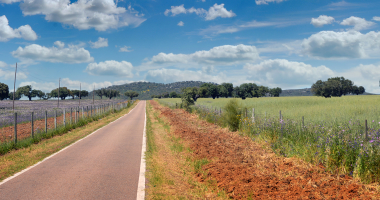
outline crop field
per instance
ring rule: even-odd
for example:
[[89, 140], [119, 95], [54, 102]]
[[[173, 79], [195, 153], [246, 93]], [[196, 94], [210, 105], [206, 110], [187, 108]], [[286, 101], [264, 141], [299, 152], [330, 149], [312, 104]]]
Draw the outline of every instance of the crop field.
[[[48, 129], [54, 128], [55, 125], [54, 118], [57, 114], [57, 126], [63, 124], [63, 113], [65, 110], [66, 116], [66, 120], [68, 123], [71, 118], [74, 120], [74, 114], [76, 109], [79, 109], [79, 115], [91, 114], [91, 106], [94, 113], [98, 107], [104, 105], [115, 104], [125, 101], [123, 100], [113, 100], [105, 99], [103, 100], [95, 100], [93, 105], [93, 100], [81, 100], [79, 106], [79, 100], [67, 100], [59, 101], [59, 107], [58, 107], [57, 101], [50, 100], [30, 101], [25, 101], [21, 100], [15, 101], [15, 113], [17, 113], [17, 133], [20, 139], [29, 136], [31, 132], [31, 124], [30, 126], [32, 111], [33, 113], [33, 121], [35, 121], [34, 132], [42, 131], [44, 127], [45, 112], [47, 112], [47, 118]], [[15, 115], [13, 111], [13, 102], [4, 100], [0, 102], [0, 142], [9, 141], [13, 139], [14, 125]]]
[[[278, 154], [287, 157], [299, 157], [311, 163], [324, 166], [329, 171], [336, 174], [346, 174], [368, 183], [380, 181], [380, 96], [374, 95], [348, 96], [333, 98], [309, 97], [252, 98], [244, 100], [236, 99], [237, 111], [236, 115], [238, 127], [238, 131], [249, 136], [254, 140], [268, 144]], [[205, 99], [198, 99], [193, 108], [200, 117], [216, 124], [231, 128], [231, 120], [235, 118], [229, 112], [225, 110], [226, 106], [232, 99], [213, 99], [207, 98]], [[173, 108], [180, 103], [180, 99], [160, 99], [159, 102]], [[364, 125], [367, 119], [367, 126]], [[280, 110], [282, 115], [280, 120]]]

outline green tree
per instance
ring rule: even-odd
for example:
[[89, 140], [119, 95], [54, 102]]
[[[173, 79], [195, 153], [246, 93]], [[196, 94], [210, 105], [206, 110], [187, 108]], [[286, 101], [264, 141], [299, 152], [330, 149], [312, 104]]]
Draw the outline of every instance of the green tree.
[[362, 86], [359, 86], [359, 92], [360, 94], [364, 94], [365, 90], [366, 89]]
[[40, 90], [36, 90], [37, 94], [37, 98], [38, 96], [41, 100], [45, 95], [45, 93], [44, 92]]
[[219, 96], [219, 91], [218, 86], [214, 85], [211, 85], [209, 89], [209, 93], [212, 98], [214, 99]]
[[130, 91], [127, 91], [123, 94], [126, 96], [130, 98], [131, 101], [134, 97], [138, 97], [139, 95], [140, 94], [134, 91], [128, 90]]
[[209, 87], [204, 86], [200, 87], [198, 91], [200, 99], [201, 98], [205, 98], [209, 97], [209, 93], [208, 88]]
[[228, 98], [229, 96], [228, 90], [222, 85], [219, 85], [219, 93], [220, 97], [223, 97]]
[[38, 92], [37, 90], [32, 90], [32, 86], [30, 85], [25, 85], [27, 86], [20, 87], [18, 88], [16, 93], [20, 93], [18, 94], [23, 95], [27, 97], [28, 97], [29, 101], [31, 101], [31, 98], [36, 97]]
[[119, 91], [110, 89], [108, 89], [107, 91], [106, 89], [105, 95], [107, 98], [112, 99], [113, 97], [117, 97], [121, 95], [120, 94]]
[[[14, 95], [15, 100], [17, 100], [21, 99], [21, 94], [16, 91], [15, 96]], [[13, 92], [9, 92], [9, 94], [8, 98], [11, 100], [13, 100]]]
[[322, 90], [324, 83], [322, 80], [318, 80], [317, 82], [312, 85], [311, 90], [314, 94], [316, 96], [322, 96]]
[[8, 85], [5, 84], [0, 82], [0, 100], [7, 99], [9, 96], [9, 89]]
[[221, 85], [223, 86], [227, 89], [228, 93], [228, 97], [232, 97], [233, 95], [234, 88], [232, 83], [222, 83]]
[[[191, 111], [191, 107], [189, 106], [193, 105], [196, 100], [197, 97], [196, 96], [198, 96], [197, 91], [195, 91], [193, 87], [189, 87], [187, 88], [183, 88], [182, 90], [182, 94], [181, 98], [182, 104], [185, 109], [190, 112]], [[195, 100], [194, 98], [195, 97]]]
[[71, 90], [70, 92], [70, 96], [73, 98], [71, 99], [75, 99], [75, 97], [79, 97], [79, 92], [81, 91], [77, 90]]
[[[65, 100], [66, 97], [69, 96], [69, 92], [70, 90], [66, 88], [68, 87], [60, 87], [59, 90], [59, 98], [61, 98], [61, 100]], [[55, 89], [50, 92], [50, 96], [56, 98], [58, 98], [58, 88]]]
[[269, 92], [271, 96], [275, 97], [279, 97], [282, 92], [282, 89], [278, 87], [276, 88], [269, 89], [271, 90]]
[[177, 98], [180, 96], [175, 92], [174, 91], [170, 93], [169, 97], [172, 98]]
[[102, 89], [95, 90], [95, 94], [98, 96], [102, 99], [103, 96], [107, 96], [106, 95], [107, 90], [104, 88], [100, 88]]
[[253, 89], [252, 84], [246, 83], [244, 83], [240, 85], [239, 88], [237, 95], [244, 100], [249, 97], [250, 97], [254, 96], [252, 94]]

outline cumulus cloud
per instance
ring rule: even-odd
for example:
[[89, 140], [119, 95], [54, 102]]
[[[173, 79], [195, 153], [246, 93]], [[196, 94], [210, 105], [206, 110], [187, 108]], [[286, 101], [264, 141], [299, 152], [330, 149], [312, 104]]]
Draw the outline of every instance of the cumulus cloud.
[[3, 68], [8, 66], [5, 62], [1, 61], [0, 62], [0, 68]]
[[246, 64], [244, 67], [251, 75], [250, 79], [253, 80], [259, 84], [266, 85], [272, 87], [277, 86], [281, 86], [286, 88], [299, 87], [310, 87], [311, 84], [317, 80], [321, 79], [325, 79], [334, 76], [334, 72], [330, 69], [324, 66], [314, 67], [308, 64], [301, 62], [294, 62], [283, 59], [276, 59], [274, 60], [266, 60], [258, 64]]
[[60, 41], [56, 41], [55, 43], [54, 41], [54, 45], [55, 45], [60, 48], [63, 48], [65, 45], [65, 43]]
[[181, 70], [175, 69], [170, 69], [162, 68], [164, 69], [160, 69], [152, 70], [148, 71], [145, 79], [148, 81], [166, 83], [168, 83], [180, 81], [208, 81], [217, 83], [221, 83], [225, 80], [225, 76], [222, 74], [215, 76], [203, 73], [202, 71]]
[[313, 26], [318, 27], [322, 27], [324, 25], [333, 23], [335, 19], [333, 17], [324, 15], [321, 15], [317, 18], [312, 18], [311, 23]]
[[57, 22], [74, 27], [80, 30], [85, 30], [93, 28], [99, 31], [105, 31], [108, 29], [116, 29], [120, 27], [131, 26], [138, 26], [146, 20], [133, 9], [129, 5], [128, 10], [123, 7], [117, 7], [116, 3], [112, 0], [79, 0], [73, 3], [68, 0], [59, 0], [55, 1], [47, 0], [25, 0], [20, 5], [22, 11], [25, 16], [32, 15], [45, 15], [45, 19], [49, 21]]
[[67, 48], [63, 48], [65, 43], [58, 41], [54, 43], [59, 47], [48, 47], [42, 46], [35, 44], [29, 45], [24, 48], [20, 47], [15, 51], [11, 52], [12, 56], [23, 60], [33, 60], [51, 62], [55, 63], [59, 62], [64, 63], [78, 63], [93, 62], [94, 58], [90, 56], [89, 51], [81, 47], [73, 45], [69, 45]]
[[375, 16], [374, 15], [373, 20], [378, 21], [380, 21], [380, 17]]
[[183, 4], [179, 6], [171, 6], [171, 9], [166, 9], [164, 13], [167, 17], [171, 12], [171, 16], [174, 16], [183, 13], [183, 14], [190, 13], [194, 13], [201, 16], [205, 18], [205, 20], [213, 20], [217, 18], [217, 17], [226, 18], [230, 18], [236, 16], [236, 15], [232, 10], [228, 11], [225, 7], [224, 9], [224, 4], [219, 4], [221, 5], [215, 4], [207, 11], [205, 9], [201, 8], [196, 9], [193, 7], [189, 9], [184, 8], [184, 4]]
[[258, 5], [264, 5], [262, 4], [268, 5], [266, 4], [274, 2], [279, 3], [284, 1], [286, 0], [255, 0], [255, 3]]
[[376, 65], [372, 64], [368, 65], [362, 65], [362, 64], [358, 66], [350, 69], [342, 73], [341, 75], [349, 79], [354, 81], [356, 85], [365, 87], [365, 88], [367, 92], [380, 94], [379, 82], [380, 72], [380, 65]]
[[352, 16], [348, 18], [343, 20], [340, 24], [342, 25], [349, 26], [354, 26], [353, 29], [354, 30], [358, 31], [372, 27], [375, 23], [370, 21], [366, 21], [364, 18], [354, 17], [356, 16]]
[[349, 59], [354, 58], [368, 58], [373, 56], [377, 56], [380, 52], [380, 32], [376, 32], [372, 31], [366, 34], [361, 33], [356, 31], [340, 32], [328, 31], [321, 31], [320, 33], [314, 34], [307, 39], [303, 39], [302, 45], [304, 53], [311, 57], [322, 58], [345, 58]]
[[103, 38], [99, 37], [98, 40], [99, 41], [93, 42], [90, 41], [89, 43], [91, 44], [91, 48], [96, 48], [107, 47], [108, 45], [108, 40], [107, 38]]
[[198, 51], [194, 53], [190, 54], [175, 54], [171, 53], [167, 54], [162, 52], [152, 57], [151, 60], [143, 64], [144, 65], [152, 66], [158, 68], [163, 66], [167, 66], [175, 64], [181, 64], [181, 67], [192, 67], [198, 68], [202, 65], [233, 65], [241, 63], [250, 62], [255, 61], [259, 59], [259, 55], [258, 51], [255, 46], [252, 46], [240, 44], [235, 46], [231, 45], [227, 45], [219, 46], [213, 48], [207, 51], [206, 50]]
[[[15, 71], [13, 70], [9, 70], [3, 69], [5, 70], [1, 69], [2, 68], [4, 68], [8, 66], [5, 62], [0, 61], [0, 80], [2, 79], [7, 80], [13, 80], [15, 75]], [[27, 76], [24, 72], [20, 71], [18, 71], [17, 74], [17, 79], [26, 79], [27, 77]]]
[[132, 47], [128, 46], [123, 46], [125, 47], [120, 47], [119, 52], [130, 52], [134, 50], [132, 50], [128, 49]]
[[26, 40], [35, 40], [37, 39], [37, 35], [36, 34], [29, 25], [20, 26], [19, 28], [15, 29], [9, 26], [9, 22], [6, 16], [4, 15], [2, 16], [0, 16], [0, 41], [5, 42], [11, 39], [16, 38], [22, 38]]
[[181, 21], [176, 25], [180, 26], [184, 26], [184, 22]]
[[0, 3], [10, 4], [18, 2], [21, 2], [23, 0], [0, 0]]
[[126, 77], [131, 77], [133, 76], [132, 71], [133, 65], [129, 62], [123, 61], [119, 62], [114, 60], [108, 60], [108, 61], [97, 63], [90, 63], [85, 70], [88, 74], [93, 75], [117, 76]]

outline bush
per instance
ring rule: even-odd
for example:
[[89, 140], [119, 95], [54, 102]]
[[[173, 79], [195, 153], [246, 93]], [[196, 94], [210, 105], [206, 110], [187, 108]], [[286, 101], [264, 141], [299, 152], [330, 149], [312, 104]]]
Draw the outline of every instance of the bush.
[[225, 112], [223, 114], [223, 119], [225, 123], [229, 127], [230, 131], [237, 131], [239, 127], [239, 121], [241, 117], [241, 110], [239, 110], [239, 108], [238, 101], [235, 99], [231, 99], [226, 105], [224, 109]]

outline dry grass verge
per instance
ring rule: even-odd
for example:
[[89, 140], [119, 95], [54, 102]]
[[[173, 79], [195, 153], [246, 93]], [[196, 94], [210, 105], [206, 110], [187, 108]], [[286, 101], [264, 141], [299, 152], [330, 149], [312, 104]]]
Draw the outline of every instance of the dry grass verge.
[[170, 126], [166, 118], [162, 116], [158, 110], [154, 110], [151, 104], [147, 102], [147, 152], [146, 156], [147, 160], [147, 199], [228, 199], [224, 192], [217, 188], [215, 182], [206, 182], [200, 183], [198, 180], [200, 175], [206, 173], [202, 168], [202, 166], [208, 163], [207, 159], [195, 159], [191, 150], [186, 142], [172, 133]]

